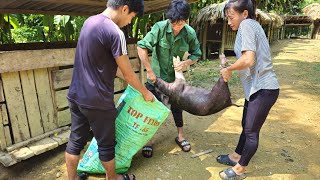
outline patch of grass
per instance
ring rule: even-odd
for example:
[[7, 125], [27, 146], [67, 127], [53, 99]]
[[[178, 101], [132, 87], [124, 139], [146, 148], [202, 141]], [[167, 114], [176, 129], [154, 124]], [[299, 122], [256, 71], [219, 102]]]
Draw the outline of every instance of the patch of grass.
[[320, 63], [315, 63], [313, 67], [314, 72], [315, 73], [311, 74], [313, 80], [316, 84], [320, 85], [320, 77], [319, 79], [320, 73]]
[[[220, 62], [218, 61], [213, 61], [207, 60], [205, 61], [200, 61], [193, 66], [189, 72], [190, 76], [187, 76], [186, 79], [191, 85], [204, 88], [207, 89], [211, 89], [220, 76], [220, 66], [219, 68]], [[234, 85], [238, 86], [239, 84], [239, 79], [237, 73], [238, 72], [234, 72], [232, 76], [232, 79], [228, 82], [229, 86], [233, 86]]]
[[314, 68], [313, 66], [314, 71], [318, 72], [319, 74], [320, 70], [320, 63], [316, 63], [318, 64], [315, 64]]
[[311, 84], [315, 84], [320, 85], [320, 77], [319, 79], [320, 73], [320, 63], [316, 62], [311, 63], [309, 62], [299, 61], [297, 64], [298, 68], [299, 66], [300, 71], [294, 73], [297, 77], [298, 78], [305, 81], [309, 81]]

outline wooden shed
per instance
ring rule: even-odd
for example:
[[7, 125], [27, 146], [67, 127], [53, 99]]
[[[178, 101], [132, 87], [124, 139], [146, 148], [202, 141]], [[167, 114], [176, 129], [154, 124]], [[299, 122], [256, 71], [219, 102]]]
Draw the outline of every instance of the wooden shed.
[[[202, 59], [206, 59], [210, 55], [212, 51], [219, 51], [219, 53], [223, 53], [226, 50], [233, 50], [234, 43], [236, 35], [236, 32], [231, 29], [228, 25], [223, 12], [226, 2], [227, 1], [220, 3], [216, 4], [212, 4], [200, 10], [198, 14], [195, 17], [192, 23], [193, 27], [196, 27], [197, 32], [200, 36], [200, 40], [202, 43], [202, 49], [203, 55]], [[256, 12], [257, 16], [257, 21], [261, 24], [265, 31], [269, 41], [271, 41], [272, 27], [272, 18], [266, 13], [258, 9]]]
[[[66, 97], [72, 76], [75, 48], [66, 48], [64, 49], [50, 49], [28, 50], [0, 51], [0, 56], [0, 108], [0, 161], [5, 166], [10, 166], [20, 161], [42, 153], [57, 147], [67, 142], [69, 136], [70, 114], [67, 102]], [[133, 44], [128, 44], [128, 50], [131, 63], [134, 70], [143, 82], [146, 78], [144, 72], [140, 70], [140, 61], [137, 57], [135, 42], [130, 42]], [[117, 101], [127, 84], [122, 80], [116, 77], [115, 82], [115, 101]]]
[[303, 9], [304, 14], [310, 16], [312, 18], [313, 22], [313, 26], [311, 34], [311, 39], [320, 39], [320, 4], [318, 3], [314, 3], [307, 6]]
[[[72, 76], [75, 51], [75, 44], [71, 44], [67, 47], [65, 42], [57, 43], [40, 43], [20, 44], [0, 45], [0, 162], [7, 167], [36, 155], [43, 153], [59, 146], [67, 142], [70, 132], [70, 113], [67, 102], [66, 97]], [[0, 4], [0, 14], [8, 13], [43, 14], [89, 15], [97, 14], [105, 10], [106, 0], [66, 0], [62, 1], [56, 0], [26, 0], [22, 1], [6, 0]], [[144, 83], [146, 80], [144, 69], [137, 56], [136, 45], [136, 40], [127, 40], [129, 57], [134, 70]], [[168, 6], [170, 0], [145, 0], [145, 13], [151, 13], [163, 10]], [[121, 96], [121, 92], [125, 89], [127, 85], [122, 79], [115, 78], [115, 102]], [[189, 0], [189, 3], [197, 1], [195, 0]]]
[[[311, 27], [311, 26], [313, 22], [310, 16], [298, 15], [285, 15], [281, 17], [284, 19], [283, 32], [281, 33], [283, 37], [281, 38], [301, 38], [303, 34], [303, 32], [307, 32], [304, 36], [306, 37], [304, 38], [309, 38], [308, 32], [309, 34]], [[305, 31], [302, 30], [304, 29]]]

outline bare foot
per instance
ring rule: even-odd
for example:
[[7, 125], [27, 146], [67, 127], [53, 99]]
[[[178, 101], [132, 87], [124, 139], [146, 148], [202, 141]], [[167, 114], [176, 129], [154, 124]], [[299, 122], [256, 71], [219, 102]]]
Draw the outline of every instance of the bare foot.
[[235, 162], [238, 162], [240, 159], [241, 157], [242, 156], [234, 152], [232, 153], [231, 153], [228, 155], [229, 159], [230, 159]]
[[184, 138], [180, 137], [181, 138], [177, 137], [176, 138], [175, 140], [176, 142], [179, 146], [184, 152], [189, 152], [191, 150], [191, 146], [189, 142]]
[[[233, 178], [238, 179], [243, 179], [247, 176], [244, 174], [246, 169], [244, 168], [246, 167], [239, 165], [241, 164], [237, 164], [237, 165], [231, 168], [232, 170], [230, 171], [230, 168], [229, 168], [225, 170], [220, 172], [220, 174], [219, 174], [222, 179], [229, 179]], [[227, 171], [228, 175], [224, 172]], [[229, 176], [231, 175], [232, 177]], [[233, 177], [232, 175], [233, 173]], [[234, 172], [231, 172], [232, 171]]]

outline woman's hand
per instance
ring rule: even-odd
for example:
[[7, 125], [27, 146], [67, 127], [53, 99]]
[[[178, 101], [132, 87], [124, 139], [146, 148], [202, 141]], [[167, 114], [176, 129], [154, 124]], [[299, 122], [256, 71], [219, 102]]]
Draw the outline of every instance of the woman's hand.
[[221, 74], [225, 82], [227, 82], [231, 79], [232, 75], [232, 71], [227, 68], [222, 68], [220, 71]]
[[147, 79], [151, 81], [153, 83], [157, 82], [156, 81], [156, 76], [153, 70], [149, 70], [151, 71], [147, 71]]
[[223, 52], [220, 56], [219, 54], [220, 62], [220, 67], [223, 68], [227, 67], [228, 65], [228, 60], [225, 56]]

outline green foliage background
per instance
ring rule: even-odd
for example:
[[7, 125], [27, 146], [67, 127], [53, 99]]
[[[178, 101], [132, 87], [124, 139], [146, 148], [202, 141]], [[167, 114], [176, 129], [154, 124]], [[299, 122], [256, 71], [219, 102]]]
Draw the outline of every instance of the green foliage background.
[[[33, 42], [43, 42], [66, 41], [75, 41], [78, 39], [80, 32], [82, 26], [87, 17], [83, 16], [53, 15], [25, 14], [0, 14], [0, 44], [24, 43]], [[302, 8], [309, 4], [316, 2], [320, 3], [320, 0], [280, 0], [266, 1], [258, 0], [257, 2], [258, 8], [270, 12], [275, 12], [279, 14], [290, 14], [294, 15], [301, 14]], [[155, 22], [165, 19], [165, 13], [159, 12], [160, 13], [149, 14], [139, 18], [134, 18], [132, 24], [124, 28], [127, 33], [129, 38], [142, 38], [150, 29]], [[202, 8], [213, 3], [219, 3], [224, 0], [199, 0], [198, 2], [191, 5], [191, 14], [190, 23], [198, 11]]]

